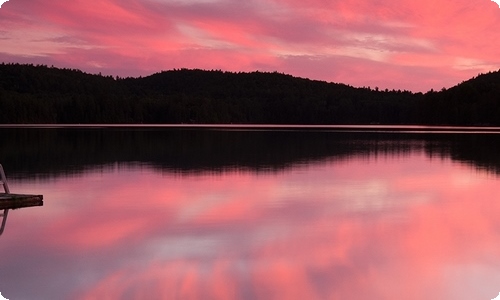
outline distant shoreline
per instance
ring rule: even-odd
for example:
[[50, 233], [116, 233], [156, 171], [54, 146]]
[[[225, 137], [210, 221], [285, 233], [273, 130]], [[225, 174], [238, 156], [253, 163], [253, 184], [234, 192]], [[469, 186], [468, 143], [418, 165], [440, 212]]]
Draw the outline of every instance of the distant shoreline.
[[0, 129], [31, 128], [37, 129], [52, 128], [80, 128], [84, 129], [101, 128], [155, 128], [178, 129], [200, 129], [243, 130], [285, 130], [340, 131], [382, 132], [399, 132], [403, 133], [407, 132], [416, 133], [422, 132], [423, 133], [496, 133], [500, 134], [500, 127], [482, 126], [437, 126], [415, 125], [303, 125], [299, 124], [295, 125], [267, 124], [0, 124]]
[[[141, 78], [117, 78], [86, 74], [80, 71], [19, 64], [0, 64], [0, 124], [56, 124], [60, 126], [67, 124], [100, 124], [162, 124], [190, 124], [165, 126], [201, 127], [193, 124], [264, 124], [257, 127], [265, 127], [269, 124], [290, 124], [282, 128], [292, 128], [299, 124], [312, 124], [300, 128], [329, 129], [324, 125], [342, 125], [344, 129], [371, 130], [371, 125], [390, 124], [397, 127], [385, 127], [384, 130], [432, 130], [432, 127], [405, 127], [409, 124], [435, 126], [474, 126], [470, 127], [446, 127], [456, 129], [475, 130], [479, 128], [483, 131], [492, 126], [500, 126], [500, 86], [500, 71], [480, 75], [449, 89], [428, 92], [424, 94], [398, 90], [383, 90], [367, 88], [355, 88], [344, 84], [315, 81], [278, 73], [231, 73], [218, 71], [182, 70], [166, 71]], [[347, 124], [362, 124], [367, 127], [352, 126]], [[236, 125], [242, 127], [255, 127], [255, 125]], [[236, 126], [232, 125], [202, 125], [207, 126]], [[160, 126], [156, 125], [134, 125], [139, 126]]]

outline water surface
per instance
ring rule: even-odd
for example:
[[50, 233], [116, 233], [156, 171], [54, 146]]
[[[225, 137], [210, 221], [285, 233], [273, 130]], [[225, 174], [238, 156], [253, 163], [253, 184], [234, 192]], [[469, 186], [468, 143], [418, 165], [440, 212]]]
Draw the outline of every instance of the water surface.
[[10, 299], [493, 299], [500, 291], [500, 240], [499, 137], [496, 133], [376, 132], [307, 129], [195, 128], [1, 128], [0, 162], [6, 170], [12, 192], [44, 194], [44, 206], [11, 210], [0, 240], [0, 293]]

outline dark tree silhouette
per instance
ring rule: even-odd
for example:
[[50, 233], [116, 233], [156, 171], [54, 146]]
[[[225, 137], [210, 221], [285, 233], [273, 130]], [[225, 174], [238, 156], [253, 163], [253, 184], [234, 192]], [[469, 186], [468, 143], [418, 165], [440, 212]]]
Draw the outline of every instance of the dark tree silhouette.
[[278, 73], [255, 72], [247, 73], [237, 73], [184, 69], [160, 72], [147, 77], [125, 78], [87, 74], [77, 70], [56, 68], [39, 65], [0, 64], [0, 123], [149, 123], [172, 124], [182, 123], [298, 124], [401, 124], [500, 125], [500, 72], [484, 74], [449, 89], [444, 89], [439, 92], [431, 91], [424, 94], [404, 91], [357, 88], [342, 84], [311, 80]]

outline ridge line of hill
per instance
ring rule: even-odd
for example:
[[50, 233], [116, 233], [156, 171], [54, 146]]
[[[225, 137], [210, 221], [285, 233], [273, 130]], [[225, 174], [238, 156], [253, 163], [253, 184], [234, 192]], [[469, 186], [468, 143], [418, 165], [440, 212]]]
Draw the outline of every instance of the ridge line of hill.
[[12, 64], [1, 63], [0, 68], [0, 124], [39, 123], [51, 124], [92, 123], [125, 123], [176, 124], [183, 123], [228, 124], [232, 123], [247, 124], [326, 124], [459, 125], [500, 126], [500, 71], [478, 75], [451, 88], [423, 93], [397, 90], [383, 90], [353, 87], [348, 85], [297, 77], [276, 72], [225, 72], [217, 70], [182, 69], [158, 72], [145, 77], [125, 78], [89, 74], [75, 69], [61, 69], [42, 65]]

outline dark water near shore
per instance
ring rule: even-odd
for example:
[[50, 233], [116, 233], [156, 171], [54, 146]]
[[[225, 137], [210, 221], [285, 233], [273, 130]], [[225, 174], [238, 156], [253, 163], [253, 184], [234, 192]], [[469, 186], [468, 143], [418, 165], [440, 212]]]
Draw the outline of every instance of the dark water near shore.
[[8, 176], [11, 192], [44, 194], [44, 206], [11, 210], [0, 240], [0, 292], [8, 299], [493, 299], [500, 291], [500, 135], [494, 130], [479, 133], [474, 130], [396, 130], [389, 128], [317, 128], [183, 127], [96, 127], [62, 128], [0, 128], [0, 161]]

